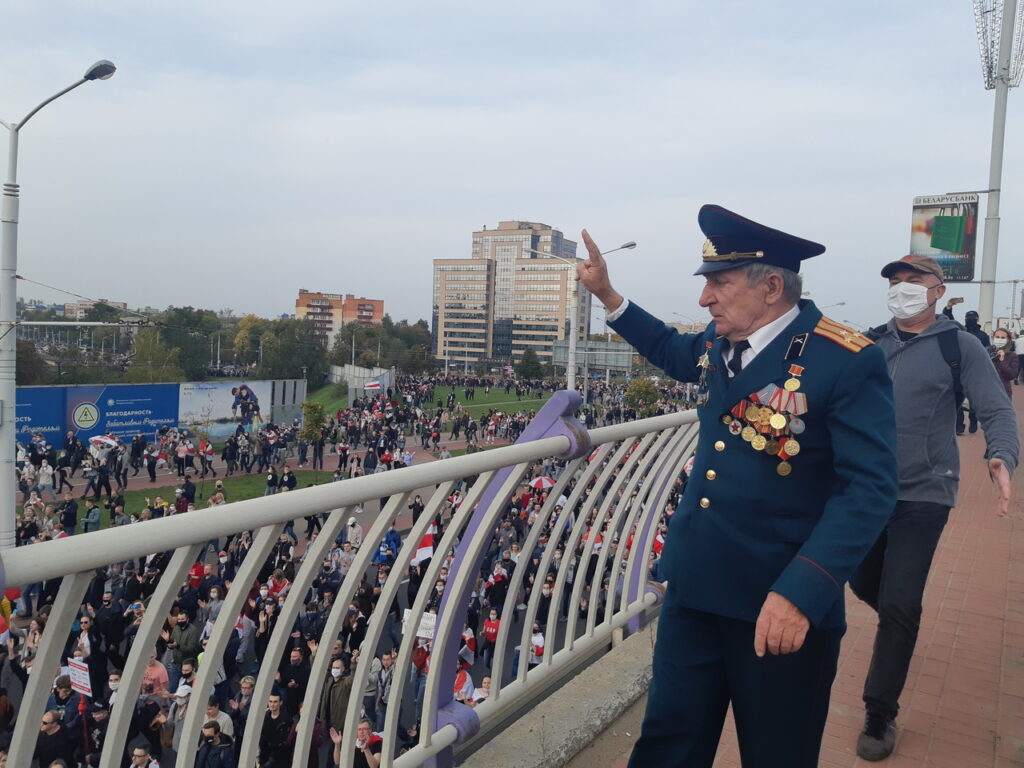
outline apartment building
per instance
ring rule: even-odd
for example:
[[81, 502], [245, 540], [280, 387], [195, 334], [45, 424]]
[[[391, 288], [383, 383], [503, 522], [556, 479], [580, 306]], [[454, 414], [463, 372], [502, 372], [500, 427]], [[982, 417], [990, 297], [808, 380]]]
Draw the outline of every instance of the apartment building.
[[319, 293], [300, 289], [295, 305], [295, 317], [310, 319], [324, 338], [328, 346], [333, 344], [335, 337], [346, 324], [353, 323], [368, 325], [378, 325], [382, 323], [384, 315], [384, 300], [356, 297], [351, 294]]

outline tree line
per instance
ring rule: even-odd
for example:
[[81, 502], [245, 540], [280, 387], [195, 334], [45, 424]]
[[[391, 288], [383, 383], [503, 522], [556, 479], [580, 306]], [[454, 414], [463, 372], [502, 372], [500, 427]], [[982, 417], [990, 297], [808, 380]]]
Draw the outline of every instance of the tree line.
[[[208, 309], [172, 306], [150, 317], [135, 316], [99, 302], [85, 314], [85, 321], [117, 323], [123, 318], [142, 321], [139, 326], [82, 327], [69, 320], [67, 326], [23, 327], [17, 346], [17, 381], [18, 385], [170, 382], [193, 381], [242, 374], [254, 378], [306, 378], [313, 389], [326, 379], [328, 366], [354, 362], [362, 366], [396, 367], [403, 373], [414, 374], [436, 369], [427, 322], [394, 321], [386, 314], [381, 326], [346, 325], [330, 345], [311, 320], [290, 317], [266, 318], [251, 314], [237, 318], [230, 310], [216, 312]], [[60, 320], [52, 310], [26, 310], [21, 320]], [[24, 337], [31, 327], [30, 339]]]

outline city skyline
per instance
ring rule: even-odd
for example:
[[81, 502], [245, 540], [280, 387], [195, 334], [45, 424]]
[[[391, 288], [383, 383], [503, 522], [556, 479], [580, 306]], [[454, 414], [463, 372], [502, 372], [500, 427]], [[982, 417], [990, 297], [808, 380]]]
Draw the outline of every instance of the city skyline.
[[[972, 14], [968, 4], [917, 9], [877, 1], [836, 7], [795, 0], [784, 12], [755, 2], [678, 2], [523, 4], [515, 13], [459, 2], [361, 7], [302, 1], [285, 13], [268, 3], [141, 9], [122, 0], [99, 8], [13, 7], [0, 37], [0, 65], [5, 73], [0, 117], [14, 120], [76, 78], [94, 60], [107, 57], [119, 67], [111, 81], [78, 89], [34, 118], [21, 137], [19, 180], [22, 186], [19, 274], [91, 298], [120, 292], [141, 306], [195, 305], [270, 316], [290, 312], [299, 286], [346, 285], [360, 295], [384, 297], [395, 318], [430, 319], [431, 260], [464, 256], [464, 235], [486, 222], [512, 219], [553, 222], [572, 240], [586, 226], [604, 248], [635, 239], [640, 247], [609, 260], [617, 288], [657, 314], [707, 317], [697, 304], [701, 281], [693, 276], [702, 241], [695, 215], [701, 203], [716, 202], [758, 221], [826, 244], [828, 252], [805, 268], [806, 288], [820, 305], [846, 304], [834, 317], [873, 326], [887, 317], [880, 265], [908, 250], [913, 197], [985, 188], [993, 95], [982, 88]], [[1013, 212], [1024, 206], [1024, 155], [1016, 141], [1022, 112], [1016, 88], [1009, 104], [998, 281], [1024, 277], [1024, 236]], [[953, 284], [948, 291], [976, 306], [978, 287]], [[995, 314], [1011, 306], [1009, 285], [999, 285]], [[26, 293], [51, 300], [73, 299], [33, 288]]]

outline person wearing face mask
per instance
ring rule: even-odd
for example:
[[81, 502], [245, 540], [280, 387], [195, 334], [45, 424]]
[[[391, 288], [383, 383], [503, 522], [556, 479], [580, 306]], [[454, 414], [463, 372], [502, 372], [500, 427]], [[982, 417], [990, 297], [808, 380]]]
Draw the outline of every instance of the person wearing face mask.
[[344, 660], [339, 657], [332, 659], [330, 669], [320, 697], [319, 717], [325, 729], [335, 729], [342, 732], [344, 726], [347, 708], [352, 686], [352, 677], [347, 673]]
[[480, 647], [482, 664], [489, 669], [492, 665], [493, 655], [500, 629], [500, 623], [498, 610], [492, 607], [489, 611], [482, 627]]
[[236, 758], [234, 744], [231, 736], [223, 731], [217, 720], [209, 720], [203, 725], [201, 745], [194, 764], [196, 768], [236, 768]]
[[695, 768], [712, 765], [729, 703], [733, 710], [745, 765], [816, 768], [845, 621], [844, 584], [883, 529], [895, 500], [897, 482], [892, 388], [882, 353], [862, 335], [824, 316], [811, 301], [802, 300], [801, 261], [824, 253], [825, 246], [772, 229], [715, 205], [705, 205], [697, 217], [706, 238], [697, 274], [706, 280], [699, 302], [712, 316], [704, 332], [680, 334], [613, 289], [601, 251], [584, 230], [588, 258], [577, 265], [577, 277], [607, 309], [609, 325], [649, 361], [680, 382], [694, 384], [700, 428], [694, 466], [661, 557], [668, 585], [660, 618], [646, 716], [630, 762], [634, 768], [685, 765]]
[[968, 398], [985, 432], [987, 469], [998, 491], [996, 514], [1006, 516], [1010, 501], [1010, 475], [1018, 463], [1019, 441], [1015, 414], [986, 350], [975, 333], [961, 329], [948, 316], [936, 315], [935, 306], [945, 293], [944, 275], [939, 264], [927, 256], [911, 255], [885, 265], [880, 274], [889, 281], [888, 304], [894, 318], [870, 332], [886, 358], [893, 383], [898, 440], [899, 492], [888, 523], [850, 581], [852, 592], [878, 612], [878, 629], [863, 694], [867, 719], [857, 744], [857, 754], [870, 762], [886, 758], [895, 747], [895, 717], [918, 635], [924, 587], [936, 547], [958, 493], [959, 461], [955, 422], [964, 396]]
[[[990, 348], [990, 338], [980, 326], [978, 311], [971, 310], [965, 313], [963, 329], [976, 338], [986, 348]], [[959, 409], [957, 425], [957, 435], [963, 434], [965, 430], [965, 413], [969, 418], [969, 433], [976, 433], [978, 428], [978, 420], [976, 411], [972, 404], [968, 403], [968, 407]], [[952, 298], [947, 302], [942, 314], [955, 322], [953, 308], [956, 304], [964, 302], [962, 298]]]
[[1012, 386], [1020, 372], [1020, 362], [1019, 357], [1014, 350], [1010, 334], [1006, 329], [1000, 328], [993, 333], [991, 340], [991, 354], [993, 364], [1009, 398], [1012, 400]]

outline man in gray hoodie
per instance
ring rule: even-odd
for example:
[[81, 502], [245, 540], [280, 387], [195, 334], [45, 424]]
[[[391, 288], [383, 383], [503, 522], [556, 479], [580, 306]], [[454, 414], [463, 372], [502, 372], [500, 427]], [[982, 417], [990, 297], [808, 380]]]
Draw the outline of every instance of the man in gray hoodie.
[[999, 492], [997, 515], [1006, 516], [1010, 506], [1010, 474], [1018, 463], [1019, 443], [1016, 415], [987, 352], [977, 338], [946, 317], [936, 315], [935, 306], [945, 292], [943, 271], [935, 259], [914, 255], [886, 264], [881, 273], [889, 282], [888, 306], [894, 318], [870, 334], [885, 354], [894, 389], [900, 489], [890, 522], [851, 580], [853, 592], [878, 612], [879, 624], [863, 695], [867, 711], [866, 725], [857, 742], [857, 755], [866, 760], [882, 760], [891, 753], [895, 742], [894, 720], [918, 634], [924, 588], [936, 546], [956, 499], [959, 477], [959, 460], [955, 424], [960, 403], [954, 394], [959, 377], [960, 397], [967, 396], [985, 432], [988, 471]]

